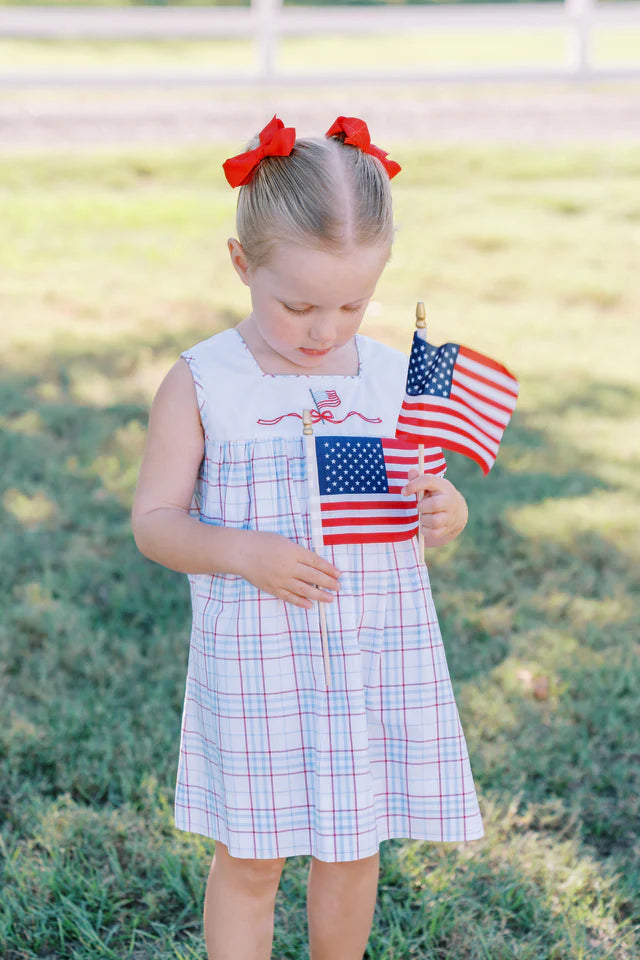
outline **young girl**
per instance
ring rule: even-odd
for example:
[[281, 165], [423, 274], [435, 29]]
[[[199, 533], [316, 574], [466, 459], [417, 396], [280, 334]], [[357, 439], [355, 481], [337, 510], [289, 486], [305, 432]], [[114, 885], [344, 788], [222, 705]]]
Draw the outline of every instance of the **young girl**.
[[[312, 551], [302, 410], [311, 407], [317, 436], [393, 437], [405, 387], [408, 357], [357, 332], [391, 250], [393, 227], [389, 179], [401, 168], [371, 143], [365, 122], [340, 116], [324, 137], [299, 138], [274, 117], [246, 151], [223, 165], [230, 184], [238, 186], [237, 237], [227, 242], [233, 268], [251, 293], [252, 312], [237, 325], [188, 348], [167, 374], [154, 399], [132, 517], [136, 544], [147, 557], [190, 577], [193, 617], [175, 801], [175, 826], [217, 840], [205, 898], [204, 924], [209, 960], [268, 960], [271, 956], [275, 898], [286, 857], [311, 854], [307, 896], [311, 960], [361, 960], [369, 937], [377, 891], [380, 841], [390, 837], [459, 842], [481, 837], [483, 829], [426, 570], [415, 537], [399, 542], [339, 544]], [[418, 501], [426, 546], [442, 545], [460, 534], [467, 520], [466, 502], [449, 481], [413, 470], [408, 473], [403, 495]], [[319, 606], [325, 609], [331, 684], [325, 680]]]

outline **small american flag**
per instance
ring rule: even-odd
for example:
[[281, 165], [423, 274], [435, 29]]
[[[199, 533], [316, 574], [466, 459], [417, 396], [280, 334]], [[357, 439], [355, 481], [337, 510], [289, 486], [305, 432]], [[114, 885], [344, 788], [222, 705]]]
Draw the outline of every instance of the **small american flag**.
[[[402, 496], [401, 490], [407, 482], [409, 468], [418, 468], [418, 450], [414, 444], [392, 438], [333, 436], [329, 437], [309, 437], [308, 453], [316, 460], [308, 465], [311, 484], [311, 510], [314, 541], [330, 544], [391, 542], [411, 539], [418, 530], [418, 516], [416, 499]], [[447, 468], [441, 448], [431, 447], [425, 450], [425, 472], [442, 476]]]
[[324, 408], [336, 407], [340, 405], [340, 398], [335, 390], [316, 391], [310, 390], [316, 408], [320, 413]]
[[425, 329], [417, 329], [414, 336], [407, 377], [406, 393], [398, 421], [395, 437], [414, 443], [438, 443], [444, 448], [456, 451], [476, 461], [486, 476], [495, 461], [501, 439], [515, 407], [519, 388], [518, 382], [503, 365], [465, 346], [449, 342], [437, 347], [427, 343]]

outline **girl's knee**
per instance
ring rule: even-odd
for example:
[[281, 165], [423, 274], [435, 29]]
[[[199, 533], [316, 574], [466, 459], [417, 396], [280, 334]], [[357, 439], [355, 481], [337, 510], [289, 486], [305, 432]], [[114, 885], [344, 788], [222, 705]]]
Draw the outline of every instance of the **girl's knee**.
[[242, 877], [244, 882], [250, 884], [254, 883], [258, 885], [269, 882], [279, 880], [287, 857], [277, 858], [240, 858], [231, 855], [225, 845], [219, 841], [216, 841], [214, 860], [224, 869], [231, 872], [238, 877]]

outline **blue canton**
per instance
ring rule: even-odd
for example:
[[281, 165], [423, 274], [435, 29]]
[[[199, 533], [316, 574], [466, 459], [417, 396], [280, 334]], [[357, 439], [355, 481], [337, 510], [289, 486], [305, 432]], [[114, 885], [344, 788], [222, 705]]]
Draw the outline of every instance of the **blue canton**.
[[407, 378], [407, 394], [413, 396], [424, 394], [445, 397], [449, 397], [454, 366], [458, 355], [459, 345], [452, 343], [446, 343], [438, 347], [432, 346], [423, 339], [414, 334]]
[[319, 490], [321, 496], [382, 493], [388, 493], [388, 484], [381, 438], [353, 437], [316, 437], [316, 451], [318, 468]]

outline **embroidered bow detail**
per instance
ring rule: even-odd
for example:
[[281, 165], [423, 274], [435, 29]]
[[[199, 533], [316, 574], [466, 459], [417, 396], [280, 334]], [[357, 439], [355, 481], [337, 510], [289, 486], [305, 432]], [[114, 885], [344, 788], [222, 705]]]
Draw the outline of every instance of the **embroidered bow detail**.
[[260, 161], [267, 156], [287, 156], [291, 154], [296, 138], [296, 132], [294, 127], [285, 128], [284, 123], [274, 115], [272, 119], [262, 130], [259, 135], [260, 142], [258, 147], [228, 159], [223, 164], [223, 169], [228, 182], [233, 187], [244, 185], [250, 182]]
[[324, 136], [330, 137], [336, 134], [345, 133], [345, 143], [359, 148], [364, 152], [378, 158], [384, 165], [390, 180], [402, 169], [396, 161], [386, 159], [389, 154], [372, 144], [367, 124], [363, 120], [353, 117], [339, 116]]
[[[315, 409], [310, 409], [312, 423], [316, 423], [329, 422], [339, 424], [343, 423], [352, 416], [356, 416], [365, 421], [371, 423], [382, 423], [381, 417], [370, 418], [357, 411], [350, 411], [346, 416], [341, 419], [337, 419], [332, 411], [318, 411]], [[256, 421], [262, 425], [275, 425], [281, 422], [284, 418], [293, 417], [302, 420], [302, 416], [296, 412], [291, 412], [272, 419], [265, 419], [261, 418]]]

